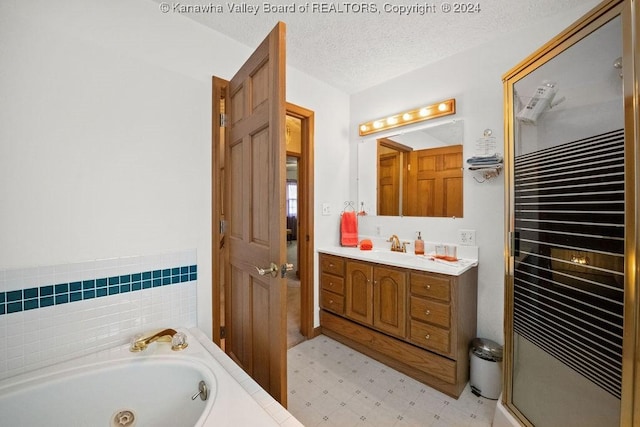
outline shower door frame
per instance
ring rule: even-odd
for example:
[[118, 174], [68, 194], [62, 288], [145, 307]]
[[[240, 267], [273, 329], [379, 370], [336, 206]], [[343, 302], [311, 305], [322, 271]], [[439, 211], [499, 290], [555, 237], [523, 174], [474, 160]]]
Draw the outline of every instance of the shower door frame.
[[597, 6], [549, 42], [536, 51], [503, 76], [504, 88], [505, 160], [505, 295], [504, 331], [505, 335], [503, 389], [502, 404], [524, 425], [532, 425], [512, 402], [513, 397], [514, 307], [514, 259], [511, 235], [514, 231], [514, 153], [515, 127], [513, 110], [514, 85], [533, 71], [563, 52], [616, 16], [620, 16], [622, 23], [623, 55], [624, 70], [623, 79], [625, 157], [625, 267], [622, 367], [622, 381], [620, 426], [640, 425], [640, 275], [637, 251], [640, 244], [638, 200], [640, 188], [637, 182], [640, 177], [640, 88], [638, 76], [640, 67], [640, 52], [634, 40], [639, 39], [640, 1], [632, 0], [607, 0]]

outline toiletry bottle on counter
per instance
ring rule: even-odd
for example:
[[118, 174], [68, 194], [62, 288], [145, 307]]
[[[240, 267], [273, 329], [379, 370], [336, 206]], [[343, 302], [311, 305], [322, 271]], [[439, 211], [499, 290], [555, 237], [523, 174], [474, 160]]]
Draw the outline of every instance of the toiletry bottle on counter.
[[424, 242], [421, 237], [421, 232], [418, 232], [418, 236], [415, 242], [414, 246], [416, 255], [423, 255], [424, 253]]

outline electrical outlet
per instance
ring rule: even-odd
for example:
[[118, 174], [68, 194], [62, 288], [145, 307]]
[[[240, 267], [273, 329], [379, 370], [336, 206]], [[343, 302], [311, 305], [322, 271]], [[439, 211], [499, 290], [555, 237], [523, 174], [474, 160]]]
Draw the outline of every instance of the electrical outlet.
[[458, 231], [458, 241], [460, 245], [464, 245], [471, 246], [476, 244], [476, 241], [475, 230], [468, 230], [462, 229]]
[[322, 206], [322, 215], [326, 216], [331, 214], [330, 204], [328, 203], [323, 203]]
[[382, 226], [378, 225], [376, 227], [376, 235], [378, 236], [382, 236]]

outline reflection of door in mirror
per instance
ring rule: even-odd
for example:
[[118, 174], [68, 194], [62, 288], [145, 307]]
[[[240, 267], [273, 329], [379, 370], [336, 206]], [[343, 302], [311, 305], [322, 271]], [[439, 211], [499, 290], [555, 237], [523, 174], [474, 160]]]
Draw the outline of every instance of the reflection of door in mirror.
[[379, 215], [398, 216], [403, 214], [403, 203], [401, 198], [402, 188], [406, 184], [407, 172], [408, 156], [412, 149], [387, 138], [382, 138], [378, 140], [378, 204], [377, 211]]
[[463, 184], [462, 169], [462, 145], [411, 151], [409, 165], [409, 174], [407, 182], [407, 204], [405, 216], [457, 217], [463, 217], [462, 188]]
[[388, 138], [380, 138], [378, 142], [378, 215], [401, 216], [463, 217], [462, 186], [463, 181], [462, 172], [462, 145], [416, 150]]

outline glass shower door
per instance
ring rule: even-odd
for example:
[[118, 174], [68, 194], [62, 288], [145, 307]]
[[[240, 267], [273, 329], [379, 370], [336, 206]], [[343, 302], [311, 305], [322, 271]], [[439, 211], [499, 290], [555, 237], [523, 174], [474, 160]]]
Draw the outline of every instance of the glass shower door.
[[512, 353], [510, 406], [535, 426], [617, 426], [620, 422], [624, 285], [624, 215], [625, 211], [624, 164], [624, 110], [621, 73], [622, 41], [621, 19], [616, 17], [605, 22], [593, 32], [528, 73], [513, 85], [512, 114], [513, 131], [511, 200], [512, 248]]

